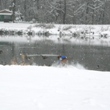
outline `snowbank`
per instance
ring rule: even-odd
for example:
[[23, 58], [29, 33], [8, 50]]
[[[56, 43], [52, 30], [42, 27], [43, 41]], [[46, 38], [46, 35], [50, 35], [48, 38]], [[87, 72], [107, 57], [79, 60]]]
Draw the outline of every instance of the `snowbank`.
[[14, 38], [16, 42], [17, 41], [15, 37], [20, 37], [21, 41], [25, 41], [26, 40], [22, 40], [24, 36], [27, 40], [31, 41], [40, 40], [46, 39], [44, 40], [51, 40], [57, 42], [63, 42], [70, 43], [70, 42], [78, 44], [88, 44], [86, 45], [94, 44], [92, 45], [97, 44], [106, 45], [108, 46], [110, 42], [110, 26], [108, 25], [71, 25], [51, 24], [38, 24], [20, 23], [0, 23], [0, 40], [3, 41], [4, 41], [10, 37]]
[[49, 32], [49, 34], [56, 35], [62, 34], [65, 35], [73, 35], [74, 33], [85, 34], [91, 34], [95, 35], [96, 34], [108, 34], [110, 37], [110, 26], [108, 25], [70, 25], [66, 24], [68, 25], [54, 24], [38, 24], [22, 23], [1, 23], [0, 21], [0, 29], [13, 30], [20, 30], [27, 31], [31, 30], [29, 31], [34, 31], [36, 33], [45, 32]]
[[108, 72], [102, 72], [85, 70], [81, 70], [76, 67], [70, 66], [65, 68], [63, 67], [53, 67], [27, 66], [0, 66], [0, 110], [74, 110], [109, 110], [110, 106], [110, 97], [109, 92], [110, 94], [110, 73]]

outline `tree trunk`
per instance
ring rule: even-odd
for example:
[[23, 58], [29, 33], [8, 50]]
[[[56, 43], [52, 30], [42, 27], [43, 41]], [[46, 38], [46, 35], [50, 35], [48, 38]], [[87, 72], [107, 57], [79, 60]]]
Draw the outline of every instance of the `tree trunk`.
[[63, 20], [63, 24], [67, 23], [66, 22], [66, 0], [64, 0], [64, 7]]
[[24, 2], [24, 17], [26, 22], [27, 14], [27, 8], [26, 4], [27, 6], [26, 0]]
[[39, 0], [37, 0], [37, 9], [41, 8], [39, 6]]
[[13, 5], [13, 24], [15, 20], [15, 2], [17, 1], [13, 0], [12, 7]]

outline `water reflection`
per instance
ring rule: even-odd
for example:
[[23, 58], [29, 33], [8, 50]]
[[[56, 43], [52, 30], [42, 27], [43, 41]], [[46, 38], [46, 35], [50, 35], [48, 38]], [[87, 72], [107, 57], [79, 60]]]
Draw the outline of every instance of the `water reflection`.
[[[53, 64], [53, 62], [57, 61], [57, 60], [56, 56], [44, 58], [43, 60], [42, 56], [27, 57], [22, 55], [33, 54], [49, 54], [64, 55], [68, 56], [70, 60], [70, 64], [72, 62], [74, 62], [74, 64], [78, 64], [77, 63], [82, 65], [88, 69], [96, 70], [109, 71], [110, 71], [110, 48], [108, 44], [106, 45], [93, 45], [92, 40], [85, 43], [85, 41], [79, 40], [78, 39], [74, 40], [74, 43], [72, 40], [68, 40], [65, 36], [65, 39], [58, 39], [57, 36], [43, 37], [37, 37], [39, 36], [33, 37], [26, 36], [24, 37], [8, 37], [0, 38], [1, 39], [0, 46], [0, 50], [4, 51], [0, 53], [0, 64], [6, 65], [7, 64], [12, 65], [10, 64], [27, 65], [45, 65], [49, 66]], [[53, 38], [54, 37], [55, 37], [57, 38]], [[56, 39], [56, 41], [54, 40]]]

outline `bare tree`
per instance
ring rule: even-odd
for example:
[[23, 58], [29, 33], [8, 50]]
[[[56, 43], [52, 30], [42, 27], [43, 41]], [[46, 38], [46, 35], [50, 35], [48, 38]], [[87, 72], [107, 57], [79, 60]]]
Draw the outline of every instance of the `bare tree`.
[[16, 0], [13, 0], [11, 4], [10, 8], [12, 11], [13, 12], [12, 17], [13, 23], [15, 20], [15, 10], [16, 6], [15, 8]]
[[51, 22], [60, 23], [67, 24], [65, 23], [82, 24], [101, 24], [110, 23], [110, 1], [108, 0], [18, 0], [20, 1], [14, 0], [0, 0], [0, 9], [3, 9], [9, 7], [10, 3], [13, 13], [13, 21], [14, 23], [15, 15], [15, 10], [18, 10], [18, 6], [20, 11], [24, 17], [26, 21], [30, 21], [30, 20], [34, 19], [39, 22]]

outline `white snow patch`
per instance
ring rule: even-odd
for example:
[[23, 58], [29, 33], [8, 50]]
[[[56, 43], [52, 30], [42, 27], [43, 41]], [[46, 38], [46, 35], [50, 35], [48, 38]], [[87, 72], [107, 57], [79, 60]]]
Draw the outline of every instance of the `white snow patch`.
[[49, 67], [43, 66], [45, 67], [37, 66], [10, 66], [6, 65], [8, 66], [0, 66], [0, 110], [74, 110], [109, 110], [110, 106], [110, 76], [110, 72], [104, 72], [94, 71], [79, 69], [76, 67], [71, 66], [65, 67]]
[[[3, 41], [7, 41], [11, 39], [12, 39], [12, 42], [33, 42], [37, 40], [51, 40], [55, 42], [56, 43], [69, 43], [76, 44], [99, 45], [104, 45], [109, 46], [110, 42], [110, 25], [72, 25], [68, 24], [64, 25], [58, 24], [39, 24], [21, 23], [1, 23], [0, 21], [0, 29], [7, 30], [23, 31], [23, 35], [24, 36], [20, 37], [16, 35], [12, 37], [13, 36], [0, 36], [0, 40]], [[42, 33], [49, 33], [52, 35], [50, 36], [43, 36]], [[28, 37], [27, 32], [30, 32], [29, 31], [33, 33], [33, 35]], [[37, 36], [38, 32], [40, 34], [41, 32], [41, 36]]]

